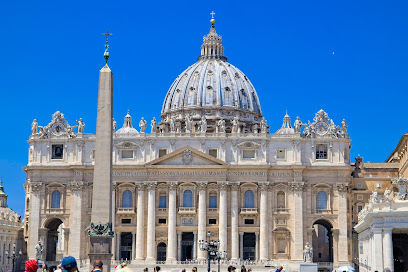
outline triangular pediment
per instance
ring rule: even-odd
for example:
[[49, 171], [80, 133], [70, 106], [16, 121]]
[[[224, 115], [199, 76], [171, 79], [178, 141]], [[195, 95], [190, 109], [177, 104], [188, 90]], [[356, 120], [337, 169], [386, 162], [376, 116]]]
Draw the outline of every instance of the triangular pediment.
[[145, 166], [157, 166], [161, 165], [166, 166], [225, 166], [229, 165], [229, 164], [219, 159], [213, 157], [189, 146], [185, 146], [170, 153], [164, 156], [149, 162]]

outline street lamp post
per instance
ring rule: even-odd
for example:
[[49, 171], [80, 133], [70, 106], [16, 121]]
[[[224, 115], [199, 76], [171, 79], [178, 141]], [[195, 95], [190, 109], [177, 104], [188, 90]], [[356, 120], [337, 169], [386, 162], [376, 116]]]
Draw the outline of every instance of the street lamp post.
[[225, 251], [217, 251], [216, 255], [218, 256], [216, 257], [218, 261], [218, 272], [220, 272], [220, 260], [222, 259], [226, 259], [227, 255], [227, 252]]
[[211, 235], [210, 231], [208, 231], [207, 236], [208, 236], [208, 240], [199, 240], [199, 244], [200, 250], [209, 252], [208, 253], [207, 256], [209, 257], [207, 258], [208, 264], [208, 272], [210, 272], [210, 257], [212, 256], [216, 257], [218, 256], [217, 254], [220, 243], [219, 241], [210, 240]]
[[5, 251], [5, 254], [8, 259], [12, 259], [12, 272], [14, 272], [15, 260], [19, 258], [22, 254], [21, 248], [18, 253], [17, 255], [16, 252], [16, 245], [14, 242], [13, 246], [13, 250], [11, 255], [10, 256], [8, 250]]

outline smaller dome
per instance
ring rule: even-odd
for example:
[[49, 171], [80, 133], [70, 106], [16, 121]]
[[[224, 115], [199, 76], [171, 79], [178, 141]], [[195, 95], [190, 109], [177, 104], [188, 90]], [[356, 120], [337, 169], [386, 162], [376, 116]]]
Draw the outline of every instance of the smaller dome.
[[122, 128], [121, 128], [116, 131], [116, 135], [127, 136], [134, 135], [140, 133], [134, 128], [133, 127], [132, 122], [132, 118], [129, 113], [129, 109], [124, 119], [124, 123]]
[[280, 135], [293, 134], [295, 133], [293, 128], [291, 126], [291, 120], [286, 110], [286, 114], [283, 119], [283, 124], [281, 128], [275, 132], [276, 135]]

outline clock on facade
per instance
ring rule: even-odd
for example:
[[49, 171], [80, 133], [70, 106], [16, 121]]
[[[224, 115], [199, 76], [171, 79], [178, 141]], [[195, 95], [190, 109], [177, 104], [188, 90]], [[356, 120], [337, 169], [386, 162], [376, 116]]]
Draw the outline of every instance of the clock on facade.
[[319, 135], [323, 135], [327, 133], [328, 129], [328, 124], [325, 122], [319, 122], [317, 123], [316, 124], [316, 131]]
[[60, 135], [63, 131], [64, 130], [64, 126], [60, 123], [57, 123], [52, 126], [52, 130], [53, 134], [58, 135]]

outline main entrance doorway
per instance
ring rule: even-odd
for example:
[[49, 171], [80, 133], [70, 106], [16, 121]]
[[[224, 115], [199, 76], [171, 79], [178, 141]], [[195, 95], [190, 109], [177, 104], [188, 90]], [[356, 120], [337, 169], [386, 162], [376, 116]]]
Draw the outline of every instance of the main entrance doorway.
[[255, 260], [256, 256], [255, 257], [256, 253], [256, 238], [255, 233], [244, 233], [243, 238], [243, 259], [246, 260]]
[[162, 242], [158, 244], [157, 249], [157, 261], [166, 261], [166, 244], [163, 242]]
[[193, 259], [193, 250], [194, 240], [194, 236], [193, 232], [183, 232], [182, 236], [181, 249], [181, 261], [183, 261]]
[[132, 248], [133, 236], [131, 232], [122, 232], [120, 236], [120, 259], [123, 260], [132, 260]]

